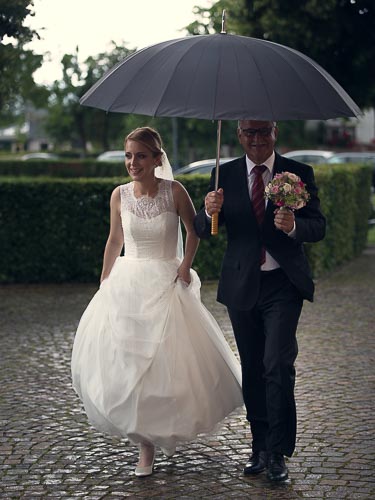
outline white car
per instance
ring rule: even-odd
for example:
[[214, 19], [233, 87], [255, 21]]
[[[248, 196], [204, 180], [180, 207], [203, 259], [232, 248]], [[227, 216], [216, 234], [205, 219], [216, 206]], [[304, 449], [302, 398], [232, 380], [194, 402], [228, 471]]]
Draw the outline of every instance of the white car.
[[[173, 171], [174, 176], [180, 175], [191, 174], [210, 174], [212, 170], [216, 165], [216, 159], [205, 159], [207, 160], [202, 160], [191, 163], [183, 167], [177, 169]], [[220, 157], [219, 164], [223, 164], [227, 162], [235, 159], [235, 157], [226, 157], [221, 159]]]
[[347, 152], [335, 153], [327, 162], [331, 164], [346, 163], [369, 163], [375, 165], [375, 152], [368, 151], [370, 152], [362, 151], [364, 152], [355, 152], [349, 151], [351, 152]]
[[108, 151], [103, 153], [98, 156], [96, 160], [100, 162], [124, 162], [125, 160], [125, 154], [124, 150], [111, 150], [113, 151]]
[[372, 165], [373, 169], [372, 180], [372, 185], [375, 190], [375, 151], [370, 151], [356, 152], [351, 151], [345, 152], [337, 153], [330, 157], [327, 163], [332, 164], [350, 163], [357, 164], [367, 164]]
[[53, 161], [59, 159], [58, 155], [52, 153], [42, 152], [37, 152], [33, 153], [29, 153], [22, 156], [21, 159], [22, 161], [35, 160], [49, 160]]
[[316, 164], [327, 163], [328, 159], [335, 153], [331, 151], [321, 150], [297, 150], [295, 151], [290, 151], [282, 155], [285, 157], [304, 163], [309, 164]]

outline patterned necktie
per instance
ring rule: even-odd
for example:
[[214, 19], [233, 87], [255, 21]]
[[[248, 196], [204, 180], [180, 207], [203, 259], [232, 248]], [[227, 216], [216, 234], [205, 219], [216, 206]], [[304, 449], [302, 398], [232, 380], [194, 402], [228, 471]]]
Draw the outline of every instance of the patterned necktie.
[[[264, 219], [265, 211], [265, 198], [264, 196], [265, 188], [262, 176], [267, 167], [263, 165], [257, 165], [252, 169], [251, 174], [254, 175], [254, 180], [252, 185], [252, 189], [251, 198], [254, 211], [259, 225], [261, 225]], [[265, 249], [262, 245], [261, 254], [261, 266], [265, 261]]]

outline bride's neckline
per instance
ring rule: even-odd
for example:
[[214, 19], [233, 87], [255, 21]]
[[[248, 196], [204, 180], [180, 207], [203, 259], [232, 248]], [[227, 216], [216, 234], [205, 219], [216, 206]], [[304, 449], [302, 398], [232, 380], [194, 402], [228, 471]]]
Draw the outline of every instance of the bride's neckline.
[[136, 182], [132, 181], [132, 187], [131, 191], [132, 195], [135, 200], [146, 199], [144, 198], [152, 200], [156, 198], [158, 195], [160, 190], [160, 186], [162, 182], [162, 179], [159, 179], [157, 183], [157, 188], [155, 194], [152, 196], [147, 195], [149, 194], [143, 194], [139, 196], [136, 196], [135, 193], [135, 183]]

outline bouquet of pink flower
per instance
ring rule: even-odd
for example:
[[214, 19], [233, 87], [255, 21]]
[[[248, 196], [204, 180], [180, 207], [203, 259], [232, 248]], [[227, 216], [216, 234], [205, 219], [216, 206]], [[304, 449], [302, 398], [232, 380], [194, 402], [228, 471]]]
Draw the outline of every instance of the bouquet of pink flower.
[[272, 180], [265, 188], [265, 197], [270, 200], [276, 205], [281, 208], [285, 208], [293, 210], [299, 209], [305, 206], [310, 197], [305, 185], [301, 180], [299, 176], [289, 172], [281, 172], [283, 173], [276, 174]]

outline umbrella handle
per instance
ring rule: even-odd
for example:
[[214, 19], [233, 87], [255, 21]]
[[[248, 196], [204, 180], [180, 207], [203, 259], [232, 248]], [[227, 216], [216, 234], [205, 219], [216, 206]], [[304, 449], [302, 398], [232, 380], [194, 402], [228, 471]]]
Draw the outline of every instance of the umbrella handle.
[[[215, 183], [215, 191], [219, 190], [218, 189], [219, 177], [219, 164], [220, 154], [221, 132], [221, 120], [218, 120], [217, 129], [217, 143], [216, 160]], [[214, 213], [213, 215], [212, 213], [211, 226], [211, 235], [215, 236], [218, 235], [218, 229], [219, 215], [218, 213]], [[224, 16], [225, 15], [225, 11], [224, 10], [223, 15]]]
[[211, 222], [211, 235], [215, 235], [214, 236], [218, 235], [218, 213], [216, 213], [212, 215]]

